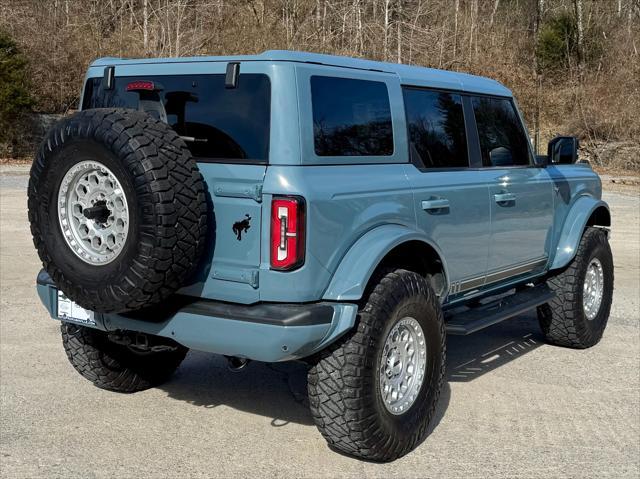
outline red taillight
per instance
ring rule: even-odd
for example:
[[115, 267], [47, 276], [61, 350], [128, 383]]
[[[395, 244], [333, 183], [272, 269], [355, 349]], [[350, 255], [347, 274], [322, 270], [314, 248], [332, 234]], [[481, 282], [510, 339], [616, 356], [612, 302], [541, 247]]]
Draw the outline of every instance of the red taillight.
[[137, 91], [142, 90], [153, 91], [155, 88], [154, 82], [150, 81], [135, 81], [127, 84], [126, 89], [126, 91]]
[[271, 213], [271, 268], [279, 270], [289, 270], [294, 269], [302, 265], [304, 261], [305, 240], [304, 235], [305, 226], [304, 199], [293, 197], [275, 197], [272, 202]]

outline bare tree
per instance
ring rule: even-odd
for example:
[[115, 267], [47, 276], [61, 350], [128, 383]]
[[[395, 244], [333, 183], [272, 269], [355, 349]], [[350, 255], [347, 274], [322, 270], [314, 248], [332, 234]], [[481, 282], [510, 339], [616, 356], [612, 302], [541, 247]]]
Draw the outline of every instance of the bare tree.
[[534, 150], [536, 154], [538, 153], [540, 144], [540, 119], [541, 101], [542, 79], [542, 73], [538, 64], [538, 56], [539, 34], [541, 24], [542, 24], [545, 6], [545, 0], [537, 0], [536, 7], [534, 25], [534, 47], [533, 60], [535, 79], [535, 96], [534, 119]]
[[454, 5], [454, 12], [455, 10], [454, 19], [454, 27], [453, 50], [453, 61], [455, 62], [457, 57], [456, 56], [458, 29], [458, 23], [460, 4], [460, 0], [455, 0]]
[[[640, 137], [640, 99], [628, 92], [636, 92], [639, 72], [640, 24], [640, 0], [271, 0], [225, 1], [221, 0], [0, 0], [0, 28], [15, 39], [28, 58], [32, 92], [40, 111], [62, 112], [76, 104], [86, 66], [92, 59], [102, 56], [156, 56], [252, 53], [275, 48], [285, 48], [351, 55], [453, 69], [495, 78], [509, 86], [519, 97], [526, 118], [532, 124], [537, 149], [544, 135], [563, 132], [592, 137], [631, 139]], [[538, 63], [542, 34], [546, 21], [570, 13], [576, 24], [576, 45], [578, 56], [578, 83], [572, 66], [547, 75]]]
[[[471, 61], [475, 58], [474, 51], [477, 55], [477, 33], [478, 25], [477, 27], [478, 17], [478, 0], [471, 0], [470, 7], [470, 17], [469, 40], [469, 57]], [[474, 39], [475, 41], [475, 48], [474, 45]]]
[[389, 56], [389, 29], [390, 25], [391, 5], [391, 0], [384, 0], [384, 40], [383, 45], [384, 59], [387, 60]]
[[492, 27], [493, 27], [495, 16], [499, 7], [500, 1], [501, 0], [494, 0], [494, 4], [490, 17], [489, 26]]
[[573, 0], [575, 13], [577, 34], [577, 52], [580, 71], [582, 71], [584, 64], [584, 37], [583, 14], [583, 0]]
[[149, 18], [148, 13], [148, 0], [143, 0], [143, 14], [142, 12], [143, 20], [143, 45], [145, 53], [148, 53], [149, 49], [148, 34], [148, 22]]
[[402, 5], [402, 0], [397, 0], [397, 12], [396, 16], [397, 38], [397, 63], [402, 63], [402, 12], [403, 14]]

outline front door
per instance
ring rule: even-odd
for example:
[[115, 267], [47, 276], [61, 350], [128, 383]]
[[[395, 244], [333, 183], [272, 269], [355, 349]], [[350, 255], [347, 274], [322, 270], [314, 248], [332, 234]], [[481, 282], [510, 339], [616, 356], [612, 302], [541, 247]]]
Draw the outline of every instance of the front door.
[[530, 274], [545, 267], [548, 259], [553, 225], [553, 184], [546, 169], [535, 166], [526, 132], [513, 101], [507, 98], [471, 97], [477, 129], [482, 163], [480, 175], [486, 179], [489, 188], [491, 220], [491, 234], [486, 284], [489, 285], [511, 277]]

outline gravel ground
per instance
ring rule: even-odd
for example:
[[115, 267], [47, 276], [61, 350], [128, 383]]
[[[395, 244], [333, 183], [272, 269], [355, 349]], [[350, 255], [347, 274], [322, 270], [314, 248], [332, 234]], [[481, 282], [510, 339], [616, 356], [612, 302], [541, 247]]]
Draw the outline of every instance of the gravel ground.
[[448, 337], [448, 377], [430, 435], [416, 451], [393, 463], [381, 465], [354, 460], [331, 451], [313, 425], [305, 403], [305, 372], [300, 364], [267, 365], [253, 362], [242, 375], [228, 372], [221, 357], [191, 352], [172, 380], [160, 388], [126, 396], [97, 389], [72, 370], [63, 352], [57, 322], [48, 318], [35, 293], [34, 282], [40, 264], [31, 242], [26, 216], [26, 166], [0, 168], [0, 401], [0, 474], [4, 477], [353, 477], [634, 477], [640, 477], [640, 229], [640, 198], [638, 191], [605, 193], [613, 213], [613, 250], [616, 269], [616, 287], [609, 325], [599, 346], [578, 352], [544, 344], [534, 314], [521, 316], [469, 337]]

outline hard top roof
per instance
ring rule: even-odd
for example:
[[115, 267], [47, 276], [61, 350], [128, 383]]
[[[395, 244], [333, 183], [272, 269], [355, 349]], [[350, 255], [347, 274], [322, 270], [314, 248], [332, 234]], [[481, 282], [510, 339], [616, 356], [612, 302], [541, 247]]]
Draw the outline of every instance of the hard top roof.
[[95, 67], [115, 65], [156, 64], [202, 62], [257, 61], [288, 62], [308, 63], [364, 70], [380, 71], [395, 74], [399, 77], [401, 83], [409, 85], [427, 86], [510, 97], [512, 94], [510, 90], [497, 81], [484, 77], [443, 70], [356, 58], [296, 51], [278, 50], [271, 50], [255, 55], [216, 56], [177, 57], [169, 58], [128, 59], [108, 57], [95, 60], [90, 66]]

